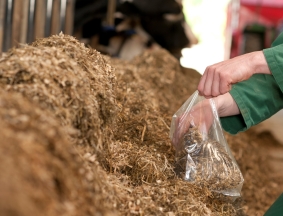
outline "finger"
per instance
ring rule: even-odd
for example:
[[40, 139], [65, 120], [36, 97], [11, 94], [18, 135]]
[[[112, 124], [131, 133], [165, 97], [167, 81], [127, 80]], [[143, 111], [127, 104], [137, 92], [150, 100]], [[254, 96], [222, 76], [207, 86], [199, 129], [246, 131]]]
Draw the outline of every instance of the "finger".
[[213, 80], [214, 72], [215, 71], [211, 70], [207, 72], [207, 75], [204, 86], [204, 90], [203, 92], [205, 97], [208, 98], [212, 96], [211, 91]]
[[198, 86], [198, 90], [200, 95], [203, 96], [204, 86], [206, 81], [207, 73], [207, 69], [206, 69], [202, 77], [201, 78], [201, 79]]
[[213, 78], [213, 82], [211, 88], [212, 96], [215, 97], [219, 95], [220, 95], [220, 88], [219, 90], [220, 86], [220, 80], [219, 73], [214, 72]]
[[207, 130], [207, 122], [206, 124], [207, 118], [207, 112], [210, 108], [209, 105], [208, 100], [204, 100], [200, 102], [199, 101], [197, 113], [198, 114], [194, 115], [194, 121], [196, 122], [195, 126], [197, 126], [199, 130], [202, 134], [206, 134]]

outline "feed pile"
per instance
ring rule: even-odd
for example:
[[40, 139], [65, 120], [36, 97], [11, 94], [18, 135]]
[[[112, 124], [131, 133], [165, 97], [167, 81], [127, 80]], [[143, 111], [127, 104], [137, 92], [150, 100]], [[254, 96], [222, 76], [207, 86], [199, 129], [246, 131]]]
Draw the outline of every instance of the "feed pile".
[[131, 61], [127, 61], [116, 59], [111, 59], [111, 64], [116, 69], [115, 71], [118, 81], [126, 83], [135, 81], [139, 83], [140, 88], [145, 88], [150, 101], [154, 106], [158, 106], [161, 112], [170, 113], [174, 113], [179, 108], [179, 104], [186, 100], [195, 90], [201, 75], [197, 71], [180, 67], [179, 62], [165, 50], [161, 49], [162, 50], [146, 51]]
[[[154, 78], [160, 76], [160, 70], [156, 70], [156, 66], [142, 65], [135, 66], [130, 61], [125, 68], [125, 61], [110, 60], [116, 69], [117, 85], [116, 97], [119, 108], [117, 119], [117, 126], [114, 132], [115, 143], [112, 147], [111, 155], [114, 175], [126, 174], [129, 179], [127, 184], [131, 191], [130, 196], [137, 196], [139, 202], [131, 202], [131, 211], [148, 215], [166, 215], [166, 212], [172, 214], [185, 214], [189, 211], [191, 214], [202, 215], [218, 213], [223, 215], [228, 214], [233, 215], [236, 211], [234, 207], [228, 203], [223, 203], [213, 200], [211, 192], [205, 187], [197, 186], [179, 179], [176, 179], [173, 171], [174, 157], [174, 151], [171, 146], [169, 138], [169, 128], [171, 117], [166, 106], [161, 107], [158, 105], [169, 102], [169, 99], [163, 98], [163, 94], [159, 87], [155, 85]], [[162, 49], [159, 54], [156, 52], [152, 55], [163, 56], [166, 60], [169, 54]], [[167, 92], [172, 91], [171, 86], [175, 85], [176, 81], [174, 77], [170, 85], [167, 83]], [[184, 79], [185, 75], [179, 70], [173, 72], [179, 73]], [[186, 91], [194, 91], [193, 85]], [[148, 58], [149, 54], [140, 57], [142, 62], [142, 58]], [[155, 73], [154, 77], [150, 78], [150, 73]], [[128, 210], [122, 210], [123, 214], [127, 214]], [[152, 56], [153, 62], [157, 60]], [[177, 63], [173, 60], [172, 64]], [[162, 66], [165, 70], [166, 66]]]
[[43, 47], [39, 48], [30, 46], [26, 46], [16, 49], [12, 49], [0, 62], [1, 73], [0, 78], [3, 88], [10, 92], [14, 91], [21, 93], [30, 100], [38, 104], [41, 108], [50, 110], [57, 118], [60, 122], [62, 126], [66, 125], [73, 129], [69, 131], [70, 136], [78, 144], [89, 144], [97, 151], [102, 149], [103, 119], [100, 118], [97, 98], [91, 88], [91, 80], [86, 77], [82, 74], [81, 69], [76, 62], [63, 52], [54, 47]]
[[243, 209], [246, 215], [263, 215], [269, 207], [270, 207], [283, 191], [283, 179], [282, 172], [274, 172], [273, 164], [270, 163], [272, 159], [268, 152], [273, 149], [279, 152], [282, 152], [282, 144], [279, 144], [270, 133], [262, 132], [264, 133], [258, 133], [252, 129], [248, 131], [234, 136], [227, 136], [227, 140], [231, 145], [232, 150], [243, 174], [245, 181], [243, 185], [242, 194], [244, 202], [243, 203]]
[[1, 128], [0, 132], [1, 136], [0, 149], [1, 158], [0, 169], [1, 174], [0, 177], [0, 215], [21, 215], [25, 216], [36, 215], [44, 215], [48, 216], [59, 215], [87, 215], [92, 201], [85, 184], [86, 183], [79, 171], [82, 163], [78, 155], [74, 150], [73, 146], [68, 142], [65, 132], [55, 118], [53, 114], [28, 101], [21, 94], [13, 93], [9, 93], [0, 89], [0, 124]]
[[[86, 188], [85, 195], [81, 195], [87, 213], [79, 211], [77, 215], [135, 215], [239, 215], [243, 213], [241, 207], [213, 199], [213, 195], [208, 187], [195, 185], [176, 178], [173, 171], [174, 153], [169, 140], [169, 127], [172, 115], [196, 88], [199, 77], [196, 72], [180, 69], [178, 62], [163, 50], [145, 53], [131, 62], [127, 62], [102, 56], [97, 52], [86, 48], [73, 38], [62, 34], [39, 40], [30, 46], [12, 50], [0, 62], [0, 80], [5, 91], [14, 92], [19, 92], [36, 106], [49, 112], [67, 134], [65, 138], [70, 141], [80, 159], [74, 172], [78, 172], [82, 176], [77, 176], [75, 181], [81, 181]], [[242, 157], [232, 140], [228, 140], [236, 152], [237, 160]], [[76, 201], [70, 201], [71, 204], [65, 206], [77, 206]], [[250, 142], [248, 137], [242, 148]], [[240, 165], [245, 168], [245, 158]], [[49, 198], [56, 203], [57, 199]], [[110, 65], [116, 68], [115, 72]], [[80, 145], [87, 142], [89, 145]], [[65, 174], [66, 180], [69, 174]]]
[[[54, 47], [38, 47], [25, 46], [25, 47], [11, 50], [5, 58], [1, 60], [1, 85], [9, 92], [19, 92], [42, 108], [51, 111], [61, 125], [66, 126], [66, 131], [69, 132], [75, 129], [79, 131], [78, 135], [70, 134], [72, 139], [75, 135], [77, 151], [84, 161], [80, 172], [84, 175], [88, 190], [96, 204], [89, 207], [89, 212], [98, 212], [99, 208], [103, 214], [119, 211], [121, 215], [133, 213], [146, 214], [164, 214], [168, 212], [180, 213], [188, 211], [200, 214], [211, 211], [206, 204], [210, 194], [207, 189], [198, 188], [181, 180], [174, 179], [172, 168], [173, 153], [168, 136], [168, 121], [161, 116], [158, 109], [158, 103], [153, 104], [154, 90], [150, 98], [150, 85], [143, 81], [132, 80], [121, 86], [116, 93], [119, 109], [116, 128], [113, 132], [116, 140], [108, 145], [103, 152], [94, 151], [97, 147], [96, 143], [88, 145], [77, 145], [92, 140], [99, 142], [101, 123], [97, 114], [98, 102], [92, 95], [90, 91], [92, 88], [88, 79], [79, 72], [78, 64], [62, 51]], [[96, 159], [102, 154], [108, 162], [110, 173], [106, 173], [99, 165]], [[114, 160], [122, 157], [112, 157], [116, 152], [124, 155], [130, 159], [126, 168], [120, 165], [121, 159], [117, 164]], [[97, 119], [94, 132], [83, 123], [93, 124], [93, 119]], [[179, 200], [181, 196], [190, 198], [184, 202]], [[228, 206], [224, 212], [233, 210], [232, 206]], [[122, 75], [119, 84], [124, 83]], [[129, 143], [133, 146], [132, 148], [127, 147]], [[160, 191], [160, 185], [165, 189]], [[120, 147], [115, 150], [114, 145]], [[219, 205], [218, 211], [223, 208]], [[165, 194], [164, 191], [171, 191]], [[82, 112], [85, 110], [90, 112]]]
[[61, 33], [58, 35], [54, 35], [50, 37], [41, 39], [38, 39], [30, 45], [41, 49], [43, 47], [53, 47], [69, 56], [73, 60], [75, 61], [80, 68], [78, 71], [80, 77], [83, 77], [88, 80], [89, 84], [90, 95], [94, 97], [98, 103], [98, 111], [100, 123], [104, 134], [109, 132], [105, 129], [115, 122], [116, 115], [115, 92], [116, 79], [114, 73], [113, 74], [114, 69], [104, 58], [100, 53], [93, 49], [85, 47], [85, 45], [77, 40], [73, 37]]

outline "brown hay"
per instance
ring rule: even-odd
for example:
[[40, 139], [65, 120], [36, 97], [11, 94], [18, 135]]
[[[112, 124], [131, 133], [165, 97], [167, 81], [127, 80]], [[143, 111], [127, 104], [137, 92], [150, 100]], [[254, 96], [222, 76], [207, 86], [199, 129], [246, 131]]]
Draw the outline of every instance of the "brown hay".
[[271, 134], [267, 133], [258, 134], [251, 129], [248, 131], [235, 136], [227, 136], [227, 141], [230, 143], [236, 159], [239, 165], [245, 179], [245, 182], [243, 186], [242, 194], [244, 201], [244, 206], [243, 204], [244, 212], [248, 215], [263, 215], [276, 199], [283, 191], [283, 177], [279, 175], [274, 174], [273, 168], [270, 163], [271, 157], [267, 154], [270, 149], [274, 148], [282, 151], [283, 146], [278, 143]]
[[58, 118], [62, 125], [68, 125], [78, 130], [75, 137], [78, 144], [84, 143], [88, 143], [94, 147], [102, 148], [102, 132], [101, 128], [102, 122], [98, 115], [98, 104], [95, 95], [93, 95], [90, 86], [90, 80], [84, 77], [76, 62], [69, 58], [66, 54], [55, 48], [44, 47], [38, 48], [26, 46], [25, 47], [11, 50], [8, 54], [0, 63], [1, 72], [0, 79], [6, 90], [20, 92], [32, 101], [35, 102], [45, 109], [49, 109]]
[[83, 165], [79, 172], [84, 176], [84, 178], [87, 182], [88, 191], [90, 195], [91, 199], [91, 204], [87, 206], [90, 209], [91, 215], [119, 215], [119, 212], [117, 211], [119, 208], [124, 209], [124, 205], [129, 199], [127, 192], [128, 188], [123, 186], [120, 181], [123, 181], [123, 176], [121, 175], [118, 176], [112, 175], [106, 172], [105, 171], [97, 160], [97, 154], [92, 154], [93, 150], [89, 147], [83, 146], [79, 146], [77, 149], [78, 152], [83, 161]]
[[[36, 47], [27, 46], [20, 48], [11, 50], [5, 58], [1, 60], [0, 64], [1, 72], [1, 82], [4, 88], [10, 92], [20, 92], [27, 98], [41, 108], [49, 110], [64, 127], [62, 128], [69, 134], [68, 139], [72, 141], [74, 140], [76, 144], [88, 143], [91, 145], [76, 145], [77, 151], [85, 162], [79, 170], [83, 177], [81, 177], [86, 183], [88, 189], [87, 193], [94, 204], [87, 204], [87, 208], [91, 215], [95, 212], [100, 213], [104, 215], [112, 212], [114, 207], [108, 200], [110, 199], [117, 203], [115, 200], [123, 198], [115, 198], [115, 187], [107, 181], [107, 176], [105, 172], [98, 164], [95, 158], [100, 158], [100, 162], [103, 160], [102, 141], [106, 136], [105, 140], [109, 140], [106, 131], [110, 121], [104, 121], [99, 113], [98, 106], [97, 96], [90, 84], [92, 81], [85, 77], [84, 73], [77, 63], [61, 51], [54, 47]], [[98, 154], [90, 161], [84, 157], [85, 153], [93, 155], [95, 151]], [[99, 109], [105, 109], [103, 103], [100, 103]], [[119, 190], [119, 197], [124, 194]], [[78, 131], [74, 133], [74, 128]], [[68, 178], [67, 174], [64, 178]]]
[[148, 97], [150, 98], [153, 105], [158, 106], [161, 112], [170, 113], [174, 113], [181, 105], [196, 89], [199, 80], [201, 76], [198, 72], [191, 69], [181, 68], [178, 61], [165, 50], [161, 49], [162, 50], [146, 51], [141, 55], [135, 58], [131, 61], [126, 61], [115, 59], [110, 60], [116, 71], [115, 71], [117, 78], [119, 84], [125, 83], [123, 84], [126, 89], [126, 83], [137, 82], [139, 87], [146, 89]]
[[134, 185], [138, 185], [144, 182], [154, 183], [164, 181], [169, 178], [174, 176], [174, 174], [171, 163], [168, 160], [165, 155], [161, 155], [155, 148], [152, 153], [152, 147], [144, 146], [139, 146], [130, 142], [121, 142], [117, 141], [111, 146], [113, 170], [114, 173], [124, 173], [129, 176]]
[[[114, 132], [115, 140], [121, 141], [122, 145], [117, 148], [113, 148], [112, 158], [118, 158], [117, 153], [121, 152], [122, 158], [124, 154], [128, 158], [126, 164], [129, 165], [126, 171], [137, 183], [141, 183], [142, 181], [153, 182], [157, 180], [163, 180], [171, 176], [173, 172], [171, 167], [172, 161], [168, 162], [168, 156], [172, 154], [172, 149], [170, 143], [168, 143], [168, 125], [153, 104], [153, 95], [152, 97], [148, 94], [146, 82], [136, 79], [125, 81], [123, 80], [124, 76], [128, 79], [129, 75], [133, 75], [133, 71], [128, 70], [125, 74], [118, 74], [118, 85], [116, 93], [118, 105], [120, 108], [117, 118], [117, 126]], [[165, 153], [168, 155], [162, 155]]]
[[[167, 88], [162, 90], [147, 76], [148, 72], [154, 73], [158, 73], [158, 69], [154, 69], [154, 65], [150, 70], [151, 65], [144, 67], [142, 63], [138, 67], [130, 62], [126, 62], [117, 60], [113, 60], [116, 68], [116, 74], [118, 81], [117, 99], [121, 109], [118, 115], [119, 132], [116, 133], [116, 139], [125, 140], [131, 144], [138, 145], [137, 149], [145, 145], [141, 138], [147, 136], [147, 144], [152, 143], [152, 149], [159, 153], [160, 149], [155, 146], [155, 139], [162, 137], [164, 149], [169, 148], [170, 144], [166, 136], [168, 132], [168, 128], [164, 127], [154, 127], [152, 131], [147, 131], [147, 124], [153, 120], [144, 121], [148, 115], [154, 113], [155, 119], [161, 116], [164, 122], [169, 125], [172, 114], [168, 116], [167, 113], [174, 113], [179, 107], [196, 88], [200, 76], [195, 74], [195, 71], [182, 69], [177, 71], [171, 85], [169, 83]], [[220, 203], [214, 200], [212, 201], [205, 200], [204, 202], [209, 206], [212, 212], [222, 212], [222, 208], [229, 209], [229, 212], [223, 213], [223, 215], [244, 215], [246, 211], [248, 215], [260, 212], [262, 215], [279, 194], [281, 190], [278, 190], [278, 186], [274, 187], [274, 185], [282, 185], [283, 180], [280, 183], [272, 177], [268, 163], [259, 161], [267, 156], [264, 151], [260, 153], [254, 147], [250, 149], [256, 142], [260, 144], [264, 143], [255, 136], [251, 137], [241, 134], [235, 137], [230, 137], [228, 141], [238, 162], [246, 180], [243, 189], [243, 200], [248, 203], [249, 208], [240, 202], [232, 205]], [[159, 90], [161, 92], [166, 91], [169, 96], [167, 101], [170, 106], [162, 109], [163, 93], [158, 94]], [[173, 162], [173, 152], [169, 149], [165, 154], [168, 161]], [[151, 175], [140, 169], [132, 170], [128, 173], [140, 173], [144, 176]], [[146, 205], [159, 206], [158, 200], [154, 205], [149, 203]], [[249, 172], [254, 174], [246, 175], [247, 165]], [[263, 193], [258, 193], [258, 188], [262, 188], [261, 191], [266, 191]], [[176, 213], [172, 208], [169, 211]], [[170, 178], [164, 182], [172, 181]], [[151, 77], [159, 77], [155, 74]], [[160, 133], [154, 133], [158, 129]], [[154, 158], [150, 162], [155, 163]], [[256, 182], [252, 180], [256, 176]], [[138, 187], [144, 187], [144, 183]], [[152, 112], [154, 108], [157, 112]], [[150, 136], [152, 132], [155, 136]], [[261, 169], [266, 171], [261, 173]], [[141, 56], [137, 58], [142, 58], [145, 56]], [[164, 129], [163, 133], [160, 129]], [[155, 125], [154, 120], [152, 125]]]
[[[169, 101], [169, 99], [161, 99], [163, 93], [157, 95], [161, 87], [155, 85], [155, 78], [161, 76], [162, 70], [154, 70], [148, 66], [128, 64], [122, 61], [114, 60], [116, 68], [117, 86], [116, 96], [119, 109], [117, 120], [117, 126], [114, 132], [114, 137], [116, 141], [110, 145], [110, 155], [112, 162], [112, 169], [115, 175], [125, 174], [130, 177], [130, 181], [131, 191], [130, 195], [134, 201], [130, 201], [129, 207], [122, 211], [126, 216], [130, 212], [138, 214], [153, 215], [163, 215], [167, 212], [169, 214], [183, 215], [188, 214], [194, 215], [211, 214], [216, 213], [226, 215], [235, 215], [236, 210], [232, 205], [218, 201], [213, 201], [212, 195], [206, 187], [199, 187], [179, 179], [175, 179], [173, 170], [174, 156], [174, 152], [171, 146], [169, 138], [169, 127], [171, 116], [167, 116], [166, 106], [162, 107], [163, 112], [160, 112], [160, 107], [161, 101]], [[168, 85], [167, 93], [173, 95], [171, 86], [177, 81], [173, 78]], [[179, 69], [173, 73], [183, 73]], [[167, 55], [162, 50], [161, 55]], [[152, 75], [152, 79], [147, 76]], [[153, 61], [159, 61], [157, 60], [153, 58]]]
[[0, 215], [87, 215], [89, 212], [89, 206], [91, 202], [82, 177], [79, 172], [81, 163], [76, 153], [66, 138], [66, 134], [51, 113], [42, 110], [38, 107], [28, 101], [21, 94], [8, 93], [0, 90], [0, 120], [1, 132], [0, 152], [1, 156], [0, 173]]
[[[64, 127], [60, 129], [68, 132], [76, 140], [76, 144], [87, 143], [91, 145], [75, 145], [76, 152], [81, 157], [74, 156], [73, 163], [67, 159], [66, 170], [60, 182], [71, 181], [70, 185], [80, 182], [71, 189], [69, 194], [82, 192], [79, 200], [71, 199], [70, 204], [61, 206], [63, 200], [51, 199], [45, 202], [51, 212], [60, 210], [61, 215], [68, 211], [69, 206], [73, 206], [74, 214], [81, 215], [193, 215], [242, 215], [243, 204], [230, 204], [213, 198], [213, 195], [206, 186], [201, 187], [176, 178], [172, 169], [174, 161], [174, 153], [169, 140], [169, 127], [172, 115], [179, 107], [195, 90], [200, 76], [197, 72], [180, 68], [177, 61], [164, 50], [147, 52], [130, 62], [109, 59], [116, 69], [117, 84], [112, 68], [98, 52], [85, 47], [72, 37], [60, 34], [49, 38], [39, 40], [31, 46], [11, 50], [0, 62], [0, 79], [3, 87], [10, 92], [20, 92], [31, 101], [35, 102], [28, 116], [35, 112], [37, 106], [48, 110]], [[244, 208], [249, 214], [263, 212], [278, 193], [278, 188], [266, 183], [275, 180], [268, 176], [268, 167], [266, 163], [260, 162], [263, 152], [251, 156], [250, 151], [256, 152], [258, 139], [246, 136], [242, 138], [229, 138], [227, 143], [230, 143], [246, 179], [243, 192], [250, 209]], [[16, 200], [17, 211], [23, 215], [39, 215], [36, 209], [23, 200], [21, 192]], [[30, 154], [19, 152], [23, 159], [31, 161], [30, 158], [35, 158], [40, 162], [42, 158], [35, 156], [48, 154], [52, 150], [47, 147], [39, 151], [30, 150]], [[52, 159], [41, 163], [51, 164], [61, 160], [61, 155], [67, 154], [65, 144], [62, 144], [57, 153], [52, 155]], [[4, 171], [0, 181], [6, 188], [19, 189], [3, 180], [14, 173]], [[36, 126], [38, 134], [44, 137], [49, 128], [46, 123]], [[107, 160], [107, 172], [100, 166], [101, 158]], [[31, 197], [36, 196], [36, 190], [28, 190], [23, 193]], [[26, 171], [30, 179], [39, 173]], [[24, 169], [31, 169], [33, 163], [28, 162]], [[21, 179], [17, 182], [26, 182], [30, 184], [29, 180]], [[16, 158], [12, 157], [3, 157], [5, 161]], [[51, 170], [46, 179], [55, 174]], [[260, 186], [265, 193], [257, 193]], [[71, 171], [80, 175], [72, 177]], [[12, 164], [15, 170], [22, 168]], [[42, 189], [42, 193], [48, 195], [48, 191]], [[8, 198], [10, 193], [6, 192], [3, 196]], [[252, 179], [256, 175], [257, 183]], [[12, 131], [6, 134], [16, 134]], [[31, 133], [27, 128], [26, 134]], [[104, 151], [97, 151], [98, 147]], [[6, 168], [0, 165], [1, 170]], [[11, 181], [14, 185], [19, 183]], [[74, 133], [75, 128], [79, 133]], [[19, 137], [25, 141], [25, 137]], [[82, 185], [82, 189], [76, 189]], [[259, 172], [262, 168], [264, 173]]]
[[[253, 215], [257, 214], [262, 215], [282, 192], [283, 190], [283, 182], [282, 178], [272, 174], [272, 168], [269, 163], [269, 159], [267, 153], [269, 149], [275, 146], [278, 148], [282, 148], [274, 138], [269, 134], [259, 135], [251, 130], [245, 133], [242, 133], [236, 136], [228, 136], [228, 143], [231, 147], [234, 155], [244, 176], [245, 181], [243, 187], [242, 196], [245, 204], [240, 204], [240, 208], [243, 208], [236, 213], [240, 215], [242, 214]], [[166, 90], [171, 89], [173, 96], [169, 97], [170, 105], [167, 111], [173, 114], [182, 104], [196, 89], [200, 76], [194, 70], [181, 68], [181, 71], [176, 72], [174, 80], [170, 88], [166, 88]], [[146, 54], [136, 58], [142, 58], [147, 55], [150, 59], [150, 51]], [[160, 59], [159, 55], [152, 54], [156, 59]], [[142, 75], [143, 73], [142, 64], [140, 64], [140, 70]], [[150, 86], [149, 90], [155, 89], [157, 86]], [[142, 62], [146, 62], [146, 60], [139, 60]], [[161, 60], [165, 66], [167, 64]], [[160, 97], [157, 93], [155, 96]], [[166, 94], [170, 94], [170, 92], [166, 92]], [[152, 60], [153, 63], [156, 60]]]
[[106, 61], [100, 53], [95, 50], [86, 47], [72, 36], [62, 34], [54, 35], [50, 37], [41, 39], [37, 39], [31, 46], [38, 47], [53, 47], [63, 52], [75, 61], [81, 69], [78, 71], [83, 78], [88, 78], [90, 86], [90, 94], [94, 96], [98, 102], [99, 110], [99, 118], [102, 123], [103, 129], [113, 124], [116, 115], [115, 92], [116, 79], [114, 74], [114, 70], [112, 66]]
[[130, 62], [138, 68], [138, 72], [143, 80], [150, 83], [150, 89], [155, 89], [154, 98], [158, 99], [159, 106], [163, 112], [163, 108], [171, 112], [175, 112], [179, 107], [181, 105], [175, 104], [186, 100], [196, 89], [196, 87], [200, 78], [200, 74], [198, 72], [191, 69], [182, 68], [176, 58], [175, 58], [167, 51], [163, 49], [159, 49], [161, 50], [146, 51], [141, 55], [135, 58]]

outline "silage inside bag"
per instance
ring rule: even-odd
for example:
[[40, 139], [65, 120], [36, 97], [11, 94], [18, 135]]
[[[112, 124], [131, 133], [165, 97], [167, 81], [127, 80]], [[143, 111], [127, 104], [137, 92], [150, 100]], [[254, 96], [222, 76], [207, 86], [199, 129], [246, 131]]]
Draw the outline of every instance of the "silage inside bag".
[[228, 196], [234, 200], [235, 198], [239, 197], [244, 180], [241, 172], [233, 156], [224, 136], [215, 104], [213, 99], [206, 99], [198, 94], [197, 90], [181, 107], [173, 116], [171, 124], [170, 137], [176, 151], [176, 161], [175, 168], [176, 174], [183, 178], [184, 180], [196, 183], [207, 185], [211, 191], [215, 192], [218, 194]]

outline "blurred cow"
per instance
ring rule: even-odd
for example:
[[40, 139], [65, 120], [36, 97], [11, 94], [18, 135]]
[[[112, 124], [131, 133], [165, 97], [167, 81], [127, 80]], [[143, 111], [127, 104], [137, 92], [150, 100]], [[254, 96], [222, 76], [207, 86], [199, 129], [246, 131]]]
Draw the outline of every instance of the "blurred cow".
[[129, 59], [142, 52], [144, 49], [153, 48], [160, 46], [166, 49], [179, 59], [181, 56], [181, 49], [188, 47], [192, 44], [198, 43], [186, 22], [182, 10], [182, 5], [179, 1], [171, 0], [116, 0], [116, 6], [114, 16], [114, 25], [108, 25], [105, 23], [108, 4], [108, 0], [77, 0], [75, 8], [75, 32], [81, 32], [81, 38], [88, 39], [87, 41], [91, 46], [107, 54], [125, 59]]

